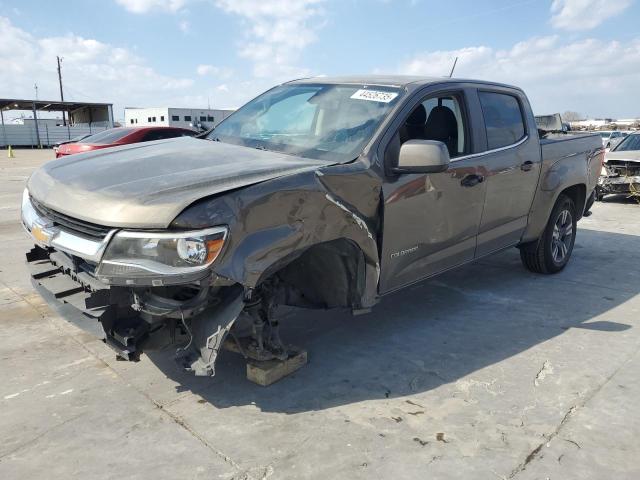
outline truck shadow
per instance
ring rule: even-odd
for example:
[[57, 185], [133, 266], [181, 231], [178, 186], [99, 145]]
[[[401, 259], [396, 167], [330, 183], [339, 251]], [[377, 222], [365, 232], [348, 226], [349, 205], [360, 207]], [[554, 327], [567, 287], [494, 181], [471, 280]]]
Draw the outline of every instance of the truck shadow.
[[390, 398], [420, 393], [457, 380], [475, 371], [504, 360], [574, 328], [593, 330], [607, 342], [607, 336], [619, 335], [632, 326], [616, 320], [614, 309], [640, 292], [640, 274], [629, 265], [640, 265], [640, 236], [580, 229], [571, 264], [560, 274], [549, 276], [531, 274], [521, 266], [518, 251], [513, 249], [408, 288], [384, 298], [371, 314], [354, 317], [347, 312], [298, 310], [289, 312], [283, 322], [283, 336], [289, 342], [309, 350], [309, 365], [266, 389], [246, 381], [244, 361], [239, 355], [224, 352], [218, 362], [215, 378], [198, 378], [178, 371], [169, 353], [151, 353], [150, 358], [166, 375], [178, 382], [180, 391], [190, 390], [218, 408], [254, 404], [263, 411], [291, 413], [323, 409], [365, 400]]
[[602, 201], [603, 203], [626, 204], [631, 204], [638, 205], [638, 199], [637, 199], [625, 194], [611, 194], [613, 195], [608, 195], [604, 197]]

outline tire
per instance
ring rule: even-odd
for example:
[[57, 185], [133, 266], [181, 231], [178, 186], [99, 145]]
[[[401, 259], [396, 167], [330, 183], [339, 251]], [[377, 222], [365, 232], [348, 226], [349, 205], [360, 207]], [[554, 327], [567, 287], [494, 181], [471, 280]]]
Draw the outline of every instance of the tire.
[[520, 254], [523, 265], [529, 270], [536, 273], [551, 274], [559, 272], [566, 266], [571, 256], [575, 240], [577, 221], [575, 203], [567, 195], [560, 195], [553, 209], [543, 234], [537, 241], [520, 247]]

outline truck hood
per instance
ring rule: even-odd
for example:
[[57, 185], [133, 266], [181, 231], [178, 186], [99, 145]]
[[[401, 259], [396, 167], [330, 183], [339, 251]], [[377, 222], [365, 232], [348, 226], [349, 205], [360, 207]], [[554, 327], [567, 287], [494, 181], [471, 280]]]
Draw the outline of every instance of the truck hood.
[[634, 150], [628, 151], [610, 151], [606, 153], [605, 158], [605, 162], [611, 160], [620, 160], [634, 162], [640, 162], [640, 151]]
[[106, 149], [66, 157], [49, 162], [33, 173], [27, 186], [31, 196], [49, 208], [72, 217], [104, 226], [142, 228], [166, 228], [180, 212], [195, 201], [205, 197], [283, 176], [316, 169], [336, 162], [321, 161], [206, 140], [183, 137]]

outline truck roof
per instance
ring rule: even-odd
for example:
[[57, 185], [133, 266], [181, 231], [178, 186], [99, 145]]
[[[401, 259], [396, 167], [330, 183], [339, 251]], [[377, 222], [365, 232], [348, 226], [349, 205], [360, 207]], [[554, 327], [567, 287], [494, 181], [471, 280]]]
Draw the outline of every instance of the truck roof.
[[447, 77], [412, 76], [408, 75], [353, 75], [351, 76], [322, 76], [297, 79], [286, 83], [294, 83], [298, 84], [311, 83], [336, 84], [356, 84], [403, 87], [420, 87], [437, 83], [458, 83], [462, 82], [467, 83], [474, 83], [520, 89], [511, 85], [481, 80], [453, 78]]

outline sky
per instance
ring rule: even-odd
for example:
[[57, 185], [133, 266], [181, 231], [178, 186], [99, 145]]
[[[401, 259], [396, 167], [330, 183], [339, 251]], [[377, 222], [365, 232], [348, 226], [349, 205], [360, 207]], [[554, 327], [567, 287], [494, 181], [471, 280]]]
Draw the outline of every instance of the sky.
[[0, 0], [0, 98], [34, 98], [37, 82], [39, 99], [59, 99], [56, 56], [61, 55], [65, 100], [114, 102], [114, 117], [122, 119], [125, 106], [150, 107], [154, 106], [236, 108], [273, 85], [295, 78], [311, 76], [379, 73], [447, 76], [455, 57], [459, 57], [454, 77], [484, 79], [518, 85], [527, 92], [536, 114], [575, 111], [585, 117], [640, 118], [640, 0], [367, 0], [67, 0], [63, 2], [27, 0]]

